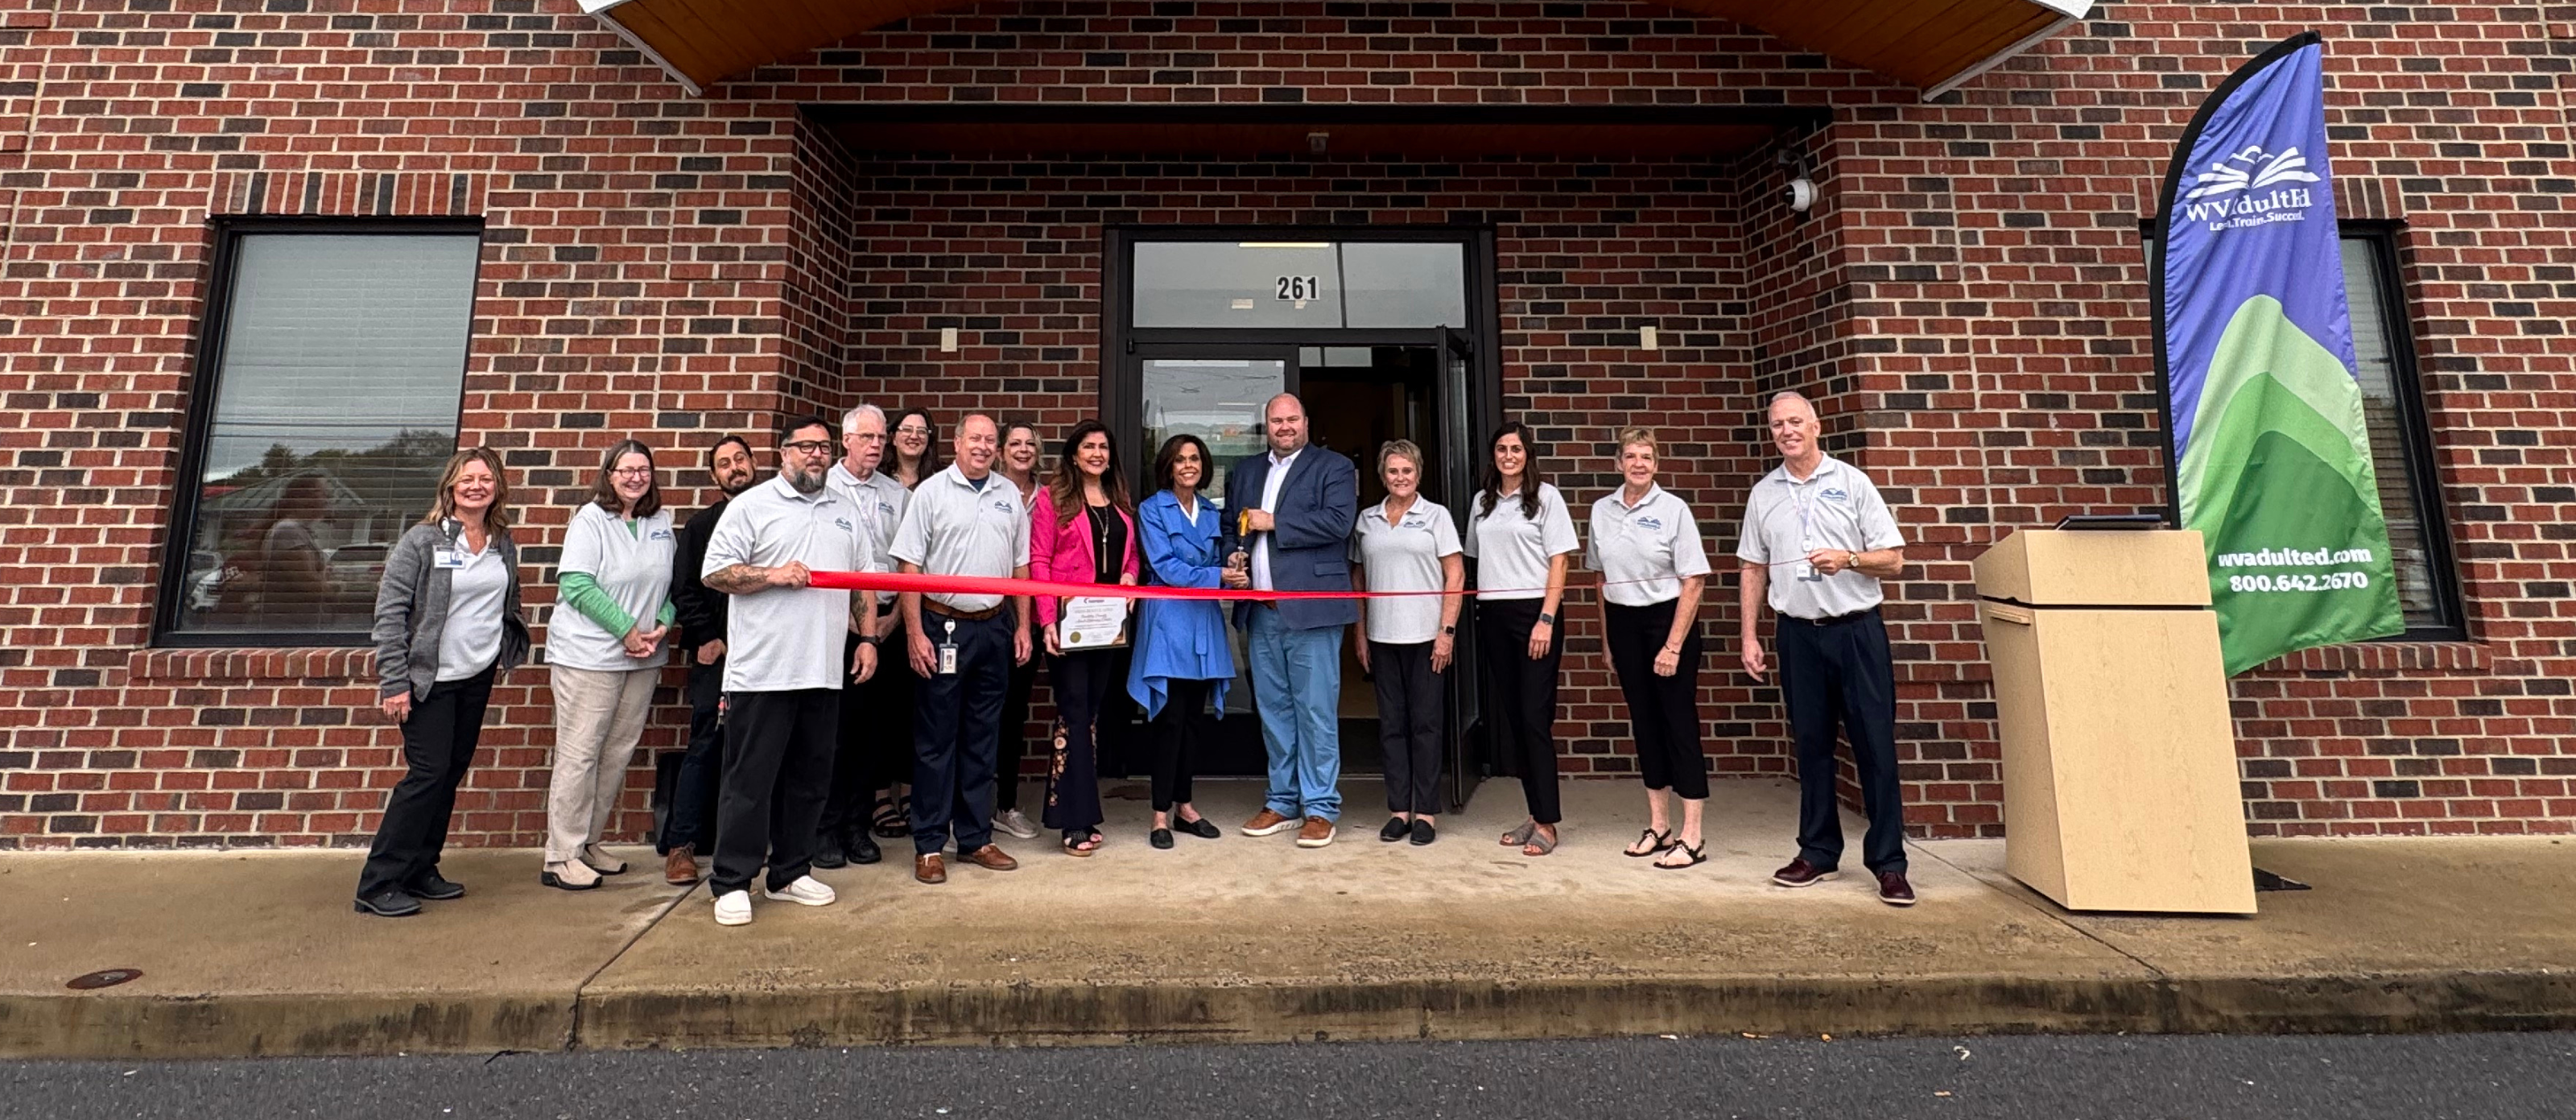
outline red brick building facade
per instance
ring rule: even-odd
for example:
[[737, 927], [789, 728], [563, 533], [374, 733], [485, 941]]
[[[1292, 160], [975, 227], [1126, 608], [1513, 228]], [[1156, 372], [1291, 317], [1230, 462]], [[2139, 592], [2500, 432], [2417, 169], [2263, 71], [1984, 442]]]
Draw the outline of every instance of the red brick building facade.
[[[2159, 507], [2164, 500], [2142, 230], [2173, 142], [2203, 96], [2237, 64], [2287, 33], [2323, 29], [2342, 216], [2384, 249], [2426, 467], [2430, 553], [2456, 616], [2410, 639], [2310, 650], [2233, 682], [2249, 828], [2263, 834], [2567, 832], [2576, 825], [2576, 462], [2576, 212], [2569, 102], [2576, 8], [2103, 4], [2050, 40], [1937, 97], [1747, 27], [1650, 3], [989, 1], [877, 27], [689, 94], [633, 44], [567, 0], [0, 0], [0, 830], [0, 848], [246, 846], [360, 843], [400, 767], [398, 735], [376, 714], [370, 650], [170, 641], [179, 508], [225, 234], [246, 218], [463, 219], [481, 228], [458, 433], [503, 451], [520, 485], [531, 611], [552, 600], [554, 546], [604, 447], [628, 433], [673, 449], [665, 492], [684, 511], [710, 495], [696, 456], [716, 432], [766, 433], [782, 415], [867, 401], [1033, 418], [1048, 438], [1104, 408], [1108, 229], [1457, 227], [1488, 238], [1502, 410], [1537, 427], [1551, 474], [1579, 509], [1612, 485], [1612, 428], [1647, 421], [1663, 433], [1666, 485], [1695, 503], [1718, 556], [1731, 555], [1740, 502], [1769, 459], [1760, 402], [1785, 387], [1818, 399], [1836, 452], [1873, 473], [1916, 545], [1891, 595], [1910, 824], [1929, 837], [2000, 832], [1998, 746], [1967, 561], [2003, 534], [2073, 513]], [[529, 844], [541, 833], [551, 716], [541, 668], [505, 678], [455, 829], [461, 842]], [[1703, 698], [1715, 768], [1725, 776], [1789, 772], [1778, 694], [1734, 673], [1732, 582], [1712, 588]], [[1624, 711], [1580, 591], [1558, 723], [1570, 772], [1630, 774]], [[674, 668], [629, 788], [621, 836], [646, 828], [647, 755], [682, 738]], [[1791, 174], [1814, 179], [1820, 201], [1799, 215], [1781, 197]], [[1174, 128], [1186, 109], [1225, 123]]]

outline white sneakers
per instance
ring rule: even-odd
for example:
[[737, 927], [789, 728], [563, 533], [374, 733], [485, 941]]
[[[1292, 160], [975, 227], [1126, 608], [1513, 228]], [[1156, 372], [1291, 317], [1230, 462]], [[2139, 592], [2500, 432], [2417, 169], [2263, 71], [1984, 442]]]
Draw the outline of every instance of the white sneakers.
[[[836, 891], [809, 875], [801, 877], [782, 889], [764, 889], [769, 899], [819, 907], [831, 905], [837, 901]], [[713, 907], [715, 921], [721, 926], [738, 926], [750, 924], [753, 919], [752, 899], [748, 890], [737, 890], [716, 896]]]
[[997, 814], [993, 822], [994, 826], [1019, 839], [1034, 839], [1038, 834], [1038, 830], [1019, 809], [1010, 809]]
[[737, 926], [749, 924], [753, 919], [751, 896], [747, 890], [738, 890], [718, 895], [714, 902], [714, 915], [716, 923], [723, 926]]
[[764, 892], [771, 900], [789, 901], [809, 906], [829, 906], [837, 900], [836, 891], [807, 874], [799, 878], [783, 889], [769, 889]]

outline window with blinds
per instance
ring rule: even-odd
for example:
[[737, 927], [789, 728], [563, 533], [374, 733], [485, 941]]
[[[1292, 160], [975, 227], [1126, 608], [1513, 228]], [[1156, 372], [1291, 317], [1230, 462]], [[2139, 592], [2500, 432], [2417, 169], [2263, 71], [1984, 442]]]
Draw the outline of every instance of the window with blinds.
[[388, 547], [429, 507], [441, 468], [455, 447], [481, 237], [472, 226], [247, 225], [223, 230], [186, 455], [173, 537], [186, 548], [168, 567], [161, 631], [173, 644], [332, 644], [364, 642]]
[[2363, 411], [2409, 638], [2459, 638], [2465, 634], [2421, 389], [2416, 376], [2412, 335], [2406, 322], [2393, 245], [2385, 234], [2347, 230], [2341, 245]]

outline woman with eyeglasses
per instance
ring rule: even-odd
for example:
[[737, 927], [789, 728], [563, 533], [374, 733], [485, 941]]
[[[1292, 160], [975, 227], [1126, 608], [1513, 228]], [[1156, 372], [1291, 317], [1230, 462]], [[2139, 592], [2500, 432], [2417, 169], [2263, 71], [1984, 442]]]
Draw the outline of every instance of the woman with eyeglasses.
[[[1027, 753], [1026, 728], [1034, 683], [1038, 672], [1038, 658], [1011, 666], [1002, 713], [997, 757], [996, 808], [994, 826], [1019, 839], [1035, 839], [1038, 831], [1018, 806], [1022, 783], [1020, 761]], [[1024, 422], [1006, 423], [997, 472], [1019, 489], [1024, 513], [1033, 505], [1040, 489], [1036, 471], [1041, 457], [1041, 444], [1034, 426]]]
[[940, 471], [938, 429], [925, 408], [907, 408], [897, 414], [891, 434], [892, 453], [886, 467], [908, 490]]
[[438, 867], [459, 787], [469, 768], [498, 675], [526, 662], [531, 638], [522, 610], [506, 478], [500, 456], [487, 447], [456, 451], [446, 463], [429, 511], [390, 549], [377, 597], [372, 628], [383, 713], [401, 727], [405, 773], [388, 797], [357, 888], [355, 910], [384, 918], [418, 914], [422, 900], [443, 901], [464, 897], [465, 888], [440, 876]]
[[1501, 711], [1498, 751], [1520, 771], [1529, 818], [1502, 836], [1502, 844], [1531, 857], [1548, 855], [1558, 846], [1559, 784], [1553, 729], [1564, 639], [1557, 621], [1571, 556], [1581, 546], [1564, 499], [1556, 487], [1541, 480], [1531, 431], [1520, 422], [1505, 422], [1489, 440], [1489, 459], [1462, 544], [1476, 567], [1479, 654], [1488, 680], [1487, 695]]
[[[1103, 422], [1085, 419], [1067, 436], [1054, 477], [1036, 498], [1030, 510], [1029, 571], [1035, 581], [1134, 586], [1139, 580], [1139, 535], [1110, 432]], [[1065, 853], [1086, 858], [1100, 847], [1103, 814], [1098, 786], [1095, 723], [1107, 695], [1120, 676], [1117, 650], [1107, 645], [1073, 646], [1061, 623], [1062, 599], [1042, 594], [1034, 602], [1050, 663], [1050, 678], [1061, 725], [1053, 755], [1043, 817], [1046, 826], [1061, 831]]]
[[544, 884], [566, 890], [595, 889], [603, 876], [623, 873], [627, 865], [598, 846], [604, 827], [615, 809], [666, 657], [665, 639], [677, 609], [668, 596], [677, 544], [668, 513], [662, 507], [651, 451], [631, 438], [608, 449], [588, 500], [575, 513], [566, 531], [558, 568], [561, 605], [550, 621], [548, 653], [555, 710], [555, 742], [548, 800]]

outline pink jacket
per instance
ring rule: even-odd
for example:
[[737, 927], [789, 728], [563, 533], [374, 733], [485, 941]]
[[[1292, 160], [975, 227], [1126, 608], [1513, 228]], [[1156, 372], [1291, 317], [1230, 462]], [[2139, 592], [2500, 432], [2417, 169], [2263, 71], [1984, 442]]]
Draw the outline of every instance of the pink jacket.
[[[1079, 512], [1069, 521], [1059, 523], [1053, 505], [1051, 489], [1040, 486], [1031, 509], [1030, 548], [1030, 574], [1034, 580], [1085, 583], [1095, 582], [1096, 569], [1087, 517]], [[1125, 545], [1120, 572], [1129, 575], [1140, 574], [1138, 529], [1133, 517], [1121, 510], [1118, 515], [1125, 524]], [[1034, 598], [1039, 625], [1053, 624], [1059, 613], [1057, 596], [1039, 595]]]

